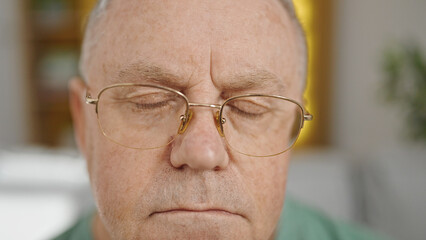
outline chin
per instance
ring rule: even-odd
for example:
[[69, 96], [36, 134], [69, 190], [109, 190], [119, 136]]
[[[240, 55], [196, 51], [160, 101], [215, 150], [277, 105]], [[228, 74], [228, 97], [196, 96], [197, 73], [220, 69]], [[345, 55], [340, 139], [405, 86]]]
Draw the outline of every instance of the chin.
[[255, 233], [249, 222], [244, 218], [240, 216], [234, 216], [230, 214], [216, 213], [200, 213], [175, 212], [171, 213], [157, 214], [148, 218], [147, 220], [134, 225], [135, 228], [130, 231], [132, 233], [124, 233], [127, 231], [117, 231], [123, 233], [124, 237], [118, 237], [115, 239], [138, 240], [181, 240], [195, 239], [212, 240], [229, 240], [241, 239], [250, 240], [257, 240], [262, 238], [254, 237]]

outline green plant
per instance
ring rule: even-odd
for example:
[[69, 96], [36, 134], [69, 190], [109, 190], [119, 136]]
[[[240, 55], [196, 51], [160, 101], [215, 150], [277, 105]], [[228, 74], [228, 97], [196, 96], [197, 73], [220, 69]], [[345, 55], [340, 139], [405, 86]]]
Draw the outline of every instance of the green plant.
[[386, 100], [390, 103], [398, 104], [402, 109], [406, 118], [406, 124], [408, 136], [415, 140], [426, 141], [426, 62], [419, 46], [415, 45], [401, 45], [397, 47], [390, 48], [385, 52], [383, 64], [383, 68], [385, 75], [384, 88], [384, 95]]

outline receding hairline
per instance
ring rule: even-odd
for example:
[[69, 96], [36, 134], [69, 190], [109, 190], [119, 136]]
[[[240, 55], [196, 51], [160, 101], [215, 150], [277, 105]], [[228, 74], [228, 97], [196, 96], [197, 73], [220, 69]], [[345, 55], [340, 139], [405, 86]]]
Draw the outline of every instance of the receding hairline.
[[[98, 1], [92, 13], [97, 14], [95, 13], [100, 13], [107, 9], [109, 4], [110, 4], [111, 0], [98, 0]], [[292, 17], [296, 17], [294, 9], [293, 1], [291, 0], [278, 0], [290, 14]]]
[[[97, 4], [96, 5], [92, 11], [90, 15], [89, 20], [87, 27], [88, 28], [90, 28], [98, 19], [98, 18], [106, 12], [111, 2], [111, 0], [98, 0]], [[304, 32], [298, 19], [296, 15], [293, 3], [293, 0], [278, 0], [279, 4], [280, 2], [284, 8], [290, 16], [292, 18], [293, 22], [297, 25], [296, 27], [300, 30], [304, 40]]]
[[[304, 31], [299, 20], [296, 15], [293, 3], [293, 0], [277, 0], [284, 8], [289, 15], [294, 26], [295, 26], [297, 33], [297, 38], [299, 49], [301, 53], [302, 57], [302, 68], [300, 69], [301, 73], [302, 81], [302, 92], [306, 86], [307, 72], [307, 68], [308, 56], [306, 39]], [[83, 43], [88, 40], [87, 39], [88, 32], [92, 31], [95, 26], [97, 21], [106, 13], [111, 2], [111, 0], [99, 0], [91, 13], [86, 27], [86, 32]], [[80, 73], [84, 78], [84, 73], [82, 63], [83, 65], [83, 59], [80, 59]]]

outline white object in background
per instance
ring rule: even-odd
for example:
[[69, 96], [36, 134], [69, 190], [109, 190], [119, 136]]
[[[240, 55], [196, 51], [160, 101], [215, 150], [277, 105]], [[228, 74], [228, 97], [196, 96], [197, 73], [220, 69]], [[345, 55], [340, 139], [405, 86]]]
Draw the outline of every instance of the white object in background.
[[88, 210], [92, 205], [86, 168], [83, 159], [67, 155], [63, 152], [55, 152], [37, 149], [30, 149], [27, 148], [13, 152], [0, 152], [0, 240], [40, 240], [51, 239], [65, 230], [77, 220], [83, 212]]
[[359, 217], [357, 211], [360, 196], [356, 196], [355, 191], [355, 183], [352, 178], [353, 172], [351, 159], [346, 155], [338, 151], [330, 149], [309, 149], [299, 152], [296, 151], [291, 161], [288, 173], [287, 189], [288, 195], [293, 197], [320, 210], [326, 214], [334, 218], [349, 221], [359, 221]]
[[363, 178], [365, 194], [366, 219], [370, 225], [398, 239], [421, 240], [426, 239], [426, 151], [424, 143], [416, 146], [390, 146], [376, 151], [376, 153], [371, 155], [371, 160], [364, 165]]
[[53, 237], [63, 231], [73, 223], [78, 216], [78, 207], [73, 199], [62, 193], [5, 193], [1, 191], [0, 204], [0, 225], [2, 229], [0, 232], [0, 239], [17, 240], [27, 239], [28, 240], [45, 240]]

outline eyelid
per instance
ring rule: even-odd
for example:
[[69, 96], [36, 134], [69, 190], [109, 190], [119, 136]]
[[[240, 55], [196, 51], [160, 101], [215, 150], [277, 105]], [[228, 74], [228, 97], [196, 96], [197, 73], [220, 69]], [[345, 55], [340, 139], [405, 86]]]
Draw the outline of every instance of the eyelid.
[[115, 99], [119, 101], [125, 101], [138, 98], [148, 98], [152, 97], [154, 101], [155, 100], [154, 97], [158, 96], [159, 98], [163, 97], [168, 96], [168, 94], [163, 92], [159, 92], [143, 93], [131, 92], [133, 93], [126, 94], [123, 96], [116, 96]]
[[266, 108], [264, 109], [269, 108], [271, 107], [269, 106], [265, 106], [267, 105], [256, 102], [252, 99], [242, 98], [238, 98], [240, 99], [237, 99], [230, 101], [230, 103], [235, 102], [235, 103], [242, 102], [243, 104], [246, 103], [254, 105], [257, 107]]
[[168, 93], [162, 92], [161, 92], [158, 90], [150, 89], [150, 91], [143, 91], [145, 92], [137, 91], [133, 91], [125, 95], [123, 98], [127, 98], [127, 99], [136, 97], [145, 96], [153, 95], [164, 94], [164, 95]]
[[237, 103], [238, 104], [232, 104], [232, 102], [229, 104], [228, 105], [231, 109], [232, 111], [236, 111], [242, 114], [249, 115], [253, 117], [262, 115], [268, 112], [269, 112], [270, 108], [266, 106], [261, 105], [253, 102], [247, 101], [243, 101], [246, 103], [240, 103], [243, 104], [247, 104], [245, 105], [241, 105]]

